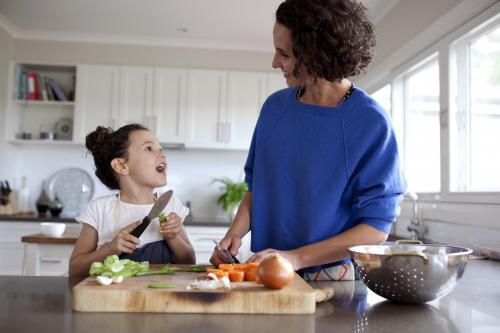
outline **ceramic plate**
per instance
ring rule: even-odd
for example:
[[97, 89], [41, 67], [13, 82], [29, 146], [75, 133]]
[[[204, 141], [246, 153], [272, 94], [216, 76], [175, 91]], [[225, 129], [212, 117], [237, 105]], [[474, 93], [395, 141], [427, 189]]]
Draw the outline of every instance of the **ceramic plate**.
[[84, 209], [93, 197], [94, 189], [94, 183], [90, 175], [84, 170], [77, 168], [66, 168], [60, 170], [51, 176], [46, 183], [46, 191], [52, 201], [56, 195], [63, 204], [63, 210], [61, 215], [65, 217], [75, 217]]

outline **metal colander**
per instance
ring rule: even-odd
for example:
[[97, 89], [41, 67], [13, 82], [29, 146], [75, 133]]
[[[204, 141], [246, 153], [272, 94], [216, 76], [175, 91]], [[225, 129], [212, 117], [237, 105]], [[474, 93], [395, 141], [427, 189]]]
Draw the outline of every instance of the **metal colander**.
[[352, 257], [357, 275], [373, 292], [391, 301], [402, 303], [423, 303], [447, 295], [455, 286], [457, 282], [462, 276], [472, 250], [462, 247], [433, 244], [407, 244], [398, 242], [394, 244], [368, 245], [353, 246], [348, 249]]

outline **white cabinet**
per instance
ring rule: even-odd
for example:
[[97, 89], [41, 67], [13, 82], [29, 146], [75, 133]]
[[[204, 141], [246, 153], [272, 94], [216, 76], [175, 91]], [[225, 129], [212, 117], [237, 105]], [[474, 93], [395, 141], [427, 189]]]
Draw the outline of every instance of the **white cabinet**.
[[156, 69], [148, 67], [107, 66], [91, 65], [82, 65], [77, 68], [79, 73], [76, 119], [78, 130], [77, 141], [83, 142], [86, 135], [98, 126], [109, 126], [116, 129], [129, 123], [139, 123], [147, 127], [158, 136], [160, 142], [175, 143], [183, 143], [185, 132], [185, 114], [186, 74], [185, 70]]
[[186, 146], [196, 148], [224, 148], [225, 144], [224, 134], [227, 130], [226, 123], [226, 94], [227, 76], [225, 71], [199, 70], [189, 70], [188, 75], [187, 121], [188, 123]]
[[186, 112], [187, 70], [181, 69], [161, 69], [157, 68], [154, 73], [153, 121], [151, 130], [155, 132], [160, 142], [169, 143], [185, 143], [186, 121]]
[[153, 106], [153, 68], [143, 67], [120, 67], [120, 98], [118, 118], [119, 119], [117, 127], [123, 126], [129, 123], [138, 123], [150, 128], [153, 124], [152, 112]]
[[36, 276], [60, 276], [67, 275], [69, 266], [69, 259], [73, 250], [74, 246], [73, 244], [49, 244], [29, 243], [25, 243], [24, 248], [24, 254], [23, 275]]
[[87, 134], [94, 130], [98, 125], [115, 128], [118, 125], [120, 77], [120, 71], [118, 66], [82, 65], [78, 67], [77, 95], [76, 100], [75, 125], [75, 141], [80, 142], [84, 142]]
[[188, 123], [187, 146], [195, 148], [215, 148], [238, 149], [248, 149], [256, 122], [263, 102], [266, 96], [266, 73], [257, 72], [217, 71], [203, 70], [190, 70], [188, 76]]

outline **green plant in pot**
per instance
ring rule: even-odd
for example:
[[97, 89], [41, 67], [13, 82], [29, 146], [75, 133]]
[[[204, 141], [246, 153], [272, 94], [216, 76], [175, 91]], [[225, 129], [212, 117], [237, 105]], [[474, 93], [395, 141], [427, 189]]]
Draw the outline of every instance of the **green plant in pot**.
[[220, 183], [224, 185], [220, 188], [225, 192], [217, 198], [217, 202], [223, 209], [228, 215], [232, 222], [236, 214], [237, 209], [247, 190], [247, 186], [245, 182], [241, 181], [234, 181], [227, 177], [213, 179], [211, 183]]

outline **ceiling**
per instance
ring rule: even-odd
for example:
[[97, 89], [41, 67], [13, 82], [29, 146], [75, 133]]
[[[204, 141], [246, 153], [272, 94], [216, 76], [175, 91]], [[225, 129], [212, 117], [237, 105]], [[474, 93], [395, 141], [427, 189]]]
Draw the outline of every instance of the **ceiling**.
[[[281, 0], [137, 0], [0, 0], [0, 26], [4, 27], [13, 37], [23, 39], [33, 39], [153, 45], [184, 47], [269, 51], [273, 49], [271, 32], [274, 21], [274, 13]], [[379, 22], [400, 0], [362, 0], [375, 24]]]

